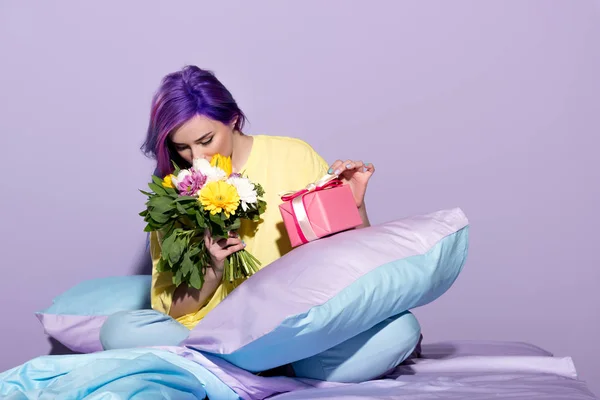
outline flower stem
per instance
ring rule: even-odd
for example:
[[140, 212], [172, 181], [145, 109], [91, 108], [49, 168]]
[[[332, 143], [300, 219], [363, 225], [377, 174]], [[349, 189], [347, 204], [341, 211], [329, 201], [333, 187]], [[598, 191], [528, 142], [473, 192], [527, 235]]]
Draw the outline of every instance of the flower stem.
[[249, 277], [258, 271], [260, 263], [253, 255], [245, 250], [241, 250], [238, 252], [234, 253], [228, 257], [228, 265], [223, 276], [224, 280], [231, 282], [238, 279]]

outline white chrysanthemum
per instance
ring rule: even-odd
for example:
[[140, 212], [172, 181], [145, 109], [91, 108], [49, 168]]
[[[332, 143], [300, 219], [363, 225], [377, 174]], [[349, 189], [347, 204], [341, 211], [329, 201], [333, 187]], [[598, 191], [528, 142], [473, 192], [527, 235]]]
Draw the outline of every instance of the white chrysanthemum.
[[201, 158], [193, 160], [193, 168], [200, 172], [207, 177], [207, 183], [213, 181], [224, 180], [226, 177], [226, 173], [219, 168], [211, 166], [209, 161], [205, 159]]
[[228, 177], [227, 182], [234, 186], [236, 189], [240, 198], [241, 203], [243, 211], [247, 211], [248, 207], [248, 204], [253, 204], [257, 203], [257, 193], [254, 186], [251, 181], [246, 178], [242, 177], [233, 176], [229, 178]]
[[186, 176], [192, 175], [190, 174], [192, 173], [188, 170], [184, 169], [185, 170], [181, 170], [177, 176], [171, 179], [173, 184], [176, 188], [178, 187], [178, 183], [184, 180]]

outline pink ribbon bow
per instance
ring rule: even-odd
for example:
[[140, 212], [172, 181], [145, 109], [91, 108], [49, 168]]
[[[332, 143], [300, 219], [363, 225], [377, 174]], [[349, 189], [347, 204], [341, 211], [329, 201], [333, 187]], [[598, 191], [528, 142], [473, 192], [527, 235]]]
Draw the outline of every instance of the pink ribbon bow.
[[341, 181], [337, 175], [331, 175], [327, 174], [319, 180], [317, 182], [311, 183], [301, 190], [293, 192], [284, 192], [281, 196], [282, 201], [289, 201], [293, 199], [311, 192], [315, 192], [342, 185]]

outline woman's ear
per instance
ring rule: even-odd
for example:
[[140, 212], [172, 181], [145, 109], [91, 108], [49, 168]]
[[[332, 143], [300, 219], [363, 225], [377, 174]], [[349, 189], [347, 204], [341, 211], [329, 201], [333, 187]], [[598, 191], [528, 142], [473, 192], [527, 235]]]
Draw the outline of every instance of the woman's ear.
[[236, 115], [231, 121], [230, 124], [231, 129], [234, 129], [238, 121], [239, 117], [239, 116]]

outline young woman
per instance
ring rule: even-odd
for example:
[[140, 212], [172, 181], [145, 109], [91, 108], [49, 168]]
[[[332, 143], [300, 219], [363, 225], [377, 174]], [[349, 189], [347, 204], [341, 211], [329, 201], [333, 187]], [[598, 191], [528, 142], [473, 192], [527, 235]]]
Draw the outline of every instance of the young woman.
[[[244, 221], [240, 229], [225, 240], [215, 241], [209, 235], [205, 239], [212, 261], [206, 270], [204, 286], [199, 290], [184, 286], [174, 287], [170, 273], [157, 273], [156, 265], [161, 253], [159, 236], [155, 231], [150, 234], [150, 245], [153, 264], [151, 298], [152, 310], [118, 313], [110, 317], [102, 328], [101, 339], [105, 349], [152, 345], [176, 345], [186, 338], [189, 332], [205, 315], [216, 307], [233, 289], [234, 285], [222, 280], [224, 259], [231, 254], [245, 248], [258, 258], [263, 268], [291, 250], [280, 213], [277, 206], [281, 202], [278, 193], [290, 190], [298, 190], [328, 174], [336, 174], [351, 187], [357, 207], [363, 220], [362, 227], [369, 226], [364, 200], [368, 182], [375, 170], [372, 164], [356, 160], [337, 160], [329, 166], [313, 148], [302, 140], [287, 137], [259, 135], [249, 136], [243, 133], [245, 116], [231, 94], [212, 73], [194, 66], [186, 66], [182, 70], [166, 75], [153, 99], [149, 126], [143, 150], [157, 161], [157, 173], [161, 178], [172, 172], [172, 161], [185, 168], [191, 167], [193, 159], [202, 158], [210, 159], [216, 153], [231, 157], [233, 172], [242, 172], [265, 189], [266, 211], [259, 222]], [[397, 319], [404, 324], [411, 316]], [[309, 370], [304, 375], [315, 377]], [[407, 349], [402, 349], [401, 358]]]

